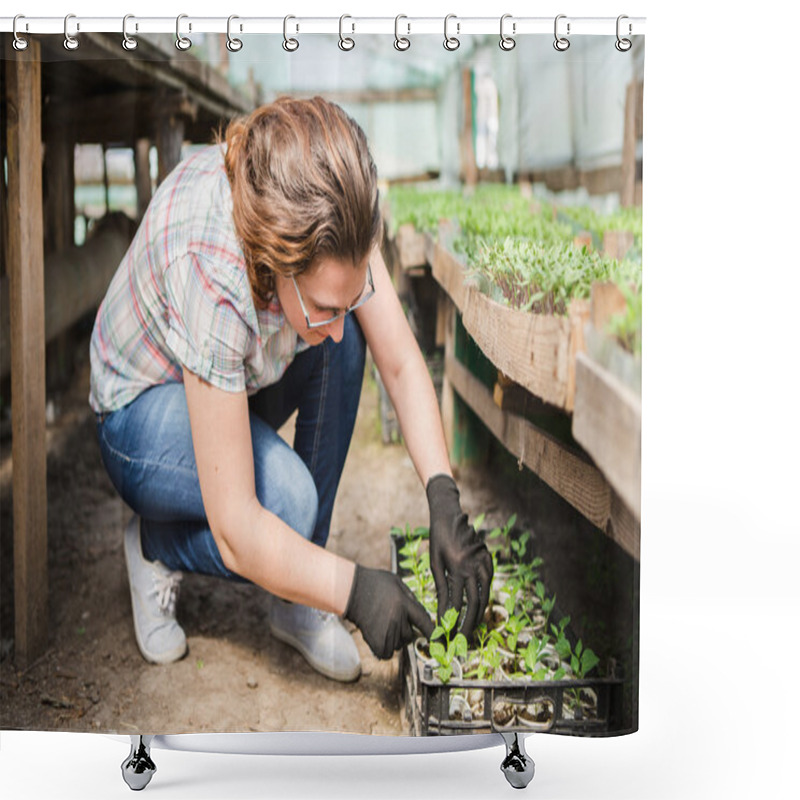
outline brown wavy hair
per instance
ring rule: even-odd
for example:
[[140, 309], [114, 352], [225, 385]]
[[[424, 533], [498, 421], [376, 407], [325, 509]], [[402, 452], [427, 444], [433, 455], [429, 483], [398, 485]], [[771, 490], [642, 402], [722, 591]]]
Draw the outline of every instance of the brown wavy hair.
[[376, 169], [362, 128], [338, 106], [319, 97], [304, 101], [285, 96], [252, 112], [249, 116], [231, 121], [225, 132], [225, 164], [232, 191], [234, 223], [243, 251], [254, 296], [266, 306], [275, 294], [275, 274], [287, 276], [303, 273], [319, 256], [350, 260], [359, 265], [380, 237], [381, 229]]

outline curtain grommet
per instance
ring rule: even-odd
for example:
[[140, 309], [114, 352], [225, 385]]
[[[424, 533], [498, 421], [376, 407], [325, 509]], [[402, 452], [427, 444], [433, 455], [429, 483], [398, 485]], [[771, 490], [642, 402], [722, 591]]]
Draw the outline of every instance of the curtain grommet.
[[[187, 51], [192, 45], [191, 40], [187, 37], [181, 35], [180, 30], [180, 24], [182, 19], [188, 18], [188, 14], [179, 14], [176, 19], [176, 38], [175, 45], [178, 50], [183, 51]], [[191, 33], [191, 23], [189, 26], [189, 30]]]
[[[559, 36], [558, 27], [559, 20], [566, 19], [566, 15], [560, 14], [555, 17], [554, 28], [554, 32], [555, 40], [553, 45], [556, 50], [560, 52], [565, 52], [570, 46], [570, 40], [564, 36]], [[566, 33], [568, 37], [570, 33], [570, 24], [568, 21]]]
[[236, 15], [232, 15], [228, 17], [227, 26], [227, 36], [226, 47], [229, 52], [239, 52], [243, 46], [243, 42], [239, 39], [232, 36], [231, 31], [231, 25], [232, 21], [240, 18]]
[[[632, 41], [628, 38], [622, 38], [620, 34], [620, 24], [623, 19], [629, 19], [628, 15], [621, 15], [617, 17], [616, 26], [616, 37], [615, 48], [620, 52], [626, 52], [630, 50], [632, 46]], [[631, 24], [629, 21], [628, 26], [628, 34], [630, 37], [632, 30]]]
[[284, 17], [283, 32], [283, 38], [282, 47], [287, 52], [295, 52], [299, 47], [299, 41], [295, 38], [290, 38], [288, 35], [288, 24], [289, 20], [293, 20], [297, 18], [291, 14]]
[[[18, 24], [19, 20], [27, 18], [23, 15], [19, 14], [13, 17], [13, 28], [12, 26], [13, 37], [12, 46], [16, 51], [21, 52], [27, 49], [30, 44], [28, 40], [20, 36], [18, 30]], [[26, 31], [27, 29], [27, 22], [26, 24]]]
[[[354, 39], [350, 37], [345, 37], [343, 33], [343, 28], [344, 20], [353, 18], [348, 14], [343, 14], [339, 20], [339, 39], [338, 46], [341, 51], [348, 52], [354, 49], [355, 43]], [[354, 23], [351, 23], [351, 32], [355, 32], [355, 27]]]
[[512, 14], [505, 14], [501, 16], [500, 25], [500, 35], [499, 46], [501, 50], [508, 52], [514, 49], [516, 45], [516, 41], [513, 37], [516, 33], [516, 23], [512, 21], [512, 35], [510, 36], [505, 34], [504, 29], [505, 20], [512, 18]]
[[[399, 34], [399, 21], [402, 19], [407, 19], [406, 15], [400, 14], [395, 19], [395, 38], [394, 45], [395, 49], [401, 52], [408, 50], [411, 44], [410, 39], [406, 37], [401, 37]], [[407, 34], [410, 34], [410, 23], [407, 23]]]
[[[456, 14], [449, 14], [445, 17], [444, 24], [444, 41], [443, 45], [445, 49], [452, 52], [456, 50], [460, 47], [460, 40], [455, 36], [452, 37], [448, 35], [448, 24], [450, 19], [457, 19]], [[456, 25], [456, 34], [460, 33], [460, 24], [457, 20]]]
[[[75, 14], [67, 14], [64, 19], [64, 36], [63, 47], [69, 51], [74, 51], [78, 49], [79, 45], [78, 39], [70, 34], [68, 28], [69, 20], [77, 18]], [[76, 31], [79, 30], [79, 23], [76, 23]]]
[[123, 38], [121, 43], [123, 48], [128, 52], [135, 50], [138, 46], [137, 40], [128, 34], [127, 29], [128, 20], [135, 19], [134, 15], [128, 14], [123, 17], [122, 30]]

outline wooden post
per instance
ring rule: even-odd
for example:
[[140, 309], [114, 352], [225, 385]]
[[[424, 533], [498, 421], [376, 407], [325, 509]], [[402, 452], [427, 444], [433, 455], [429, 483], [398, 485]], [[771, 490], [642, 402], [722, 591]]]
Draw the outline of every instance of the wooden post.
[[134, 154], [135, 176], [135, 182], [137, 194], [137, 222], [141, 221], [152, 196], [152, 189], [150, 169], [150, 140], [146, 138], [141, 138], [136, 140]]
[[463, 179], [467, 186], [474, 186], [477, 182], [478, 176], [473, 139], [473, 113], [472, 90], [472, 70], [466, 67], [462, 72], [463, 118], [461, 140], [461, 162]]
[[47, 639], [47, 496], [46, 487], [44, 261], [43, 251], [41, 89], [40, 44], [34, 40], [24, 52], [16, 52], [6, 38], [6, 70], [8, 145], [9, 266], [12, 363], [14, 564], [15, 576], [15, 661], [22, 668], [28, 666], [44, 651]]
[[45, 169], [46, 189], [45, 216], [49, 250], [60, 251], [70, 247], [74, 242], [74, 145], [71, 135], [65, 135], [65, 130], [61, 127], [58, 131], [50, 130], [45, 149]]
[[105, 212], [106, 216], [110, 211], [110, 192], [107, 157], [107, 144], [103, 142], [102, 147], [103, 182], [104, 190], [104, 195]]
[[167, 176], [180, 161], [182, 144], [184, 136], [184, 119], [179, 116], [171, 114], [163, 116], [159, 121], [157, 132], [158, 167], [158, 184], [160, 185]]
[[[0, 279], [6, 274], [8, 259], [8, 202], [6, 188], [5, 176], [0, 174]], [[0, 153], [7, 153], [6, 126], [0, 122]], [[0, 100], [0, 121], [6, 118], [6, 99], [4, 95]], [[0, 66], [0, 84], [5, 85], [5, 61], [1, 61]]]
[[[74, 147], [70, 120], [64, 115], [60, 115], [59, 125], [50, 125], [44, 132], [45, 144], [43, 169], [45, 234], [44, 249], [47, 256], [66, 251], [74, 242]], [[47, 347], [47, 359], [45, 367], [48, 390], [63, 388], [68, 384], [74, 370], [75, 337], [66, 332]], [[45, 278], [45, 291], [51, 290], [51, 286]]]
[[631, 81], [627, 87], [625, 104], [620, 196], [620, 202], [622, 207], [629, 207], [634, 204], [635, 196], [636, 170], [636, 113], [637, 85], [635, 81]]

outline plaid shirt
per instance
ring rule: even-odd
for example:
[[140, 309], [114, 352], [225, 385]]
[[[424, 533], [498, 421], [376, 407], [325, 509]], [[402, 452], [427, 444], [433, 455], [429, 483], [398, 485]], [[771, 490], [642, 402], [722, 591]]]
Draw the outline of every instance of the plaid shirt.
[[220, 146], [209, 146], [182, 162], [159, 187], [98, 311], [91, 342], [91, 389], [89, 401], [95, 413], [110, 412], [125, 406], [150, 386], [168, 382], [182, 382], [182, 366], [223, 391], [252, 393], [279, 380], [297, 352], [308, 347], [286, 321], [276, 297], [265, 310], [255, 308], [244, 260], [232, 220], [232, 198]]

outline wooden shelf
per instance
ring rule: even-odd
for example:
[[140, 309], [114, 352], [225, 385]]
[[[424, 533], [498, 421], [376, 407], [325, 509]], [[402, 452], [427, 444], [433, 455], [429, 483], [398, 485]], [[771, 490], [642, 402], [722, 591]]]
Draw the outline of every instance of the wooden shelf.
[[[454, 392], [475, 414], [491, 435], [565, 500], [637, 560], [640, 552], [641, 482], [641, 393], [614, 374], [614, 365], [604, 361], [613, 343], [601, 334], [608, 317], [624, 308], [624, 298], [618, 288], [608, 283], [593, 287], [592, 300], [572, 300], [567, 316], [543, 315], [517, 310], [491, 300], [468, 282], [466, 267], [448, 247], [446, 230], [437, 237], [417, 233], [410, 227], [395, 238], [395, 252], [403, 251], [401, 274], [426, 262], [443, 291], [437, 314], [437, 343], [445, 343], [445, 368], [441, 411], [451, 447], [454, 443]], [[572, 435], [579, 446], [571, 447], [524, 418], [514, 401], [516, 393], [536, 397], [554, 413], [571, 415]], [[455, 356], [455, 310], [460, 313], [463, 326], [483, 354], [502, 375], [503, 385], [492, 390]], [[587, 337], [590, 350], [597, 351], [595, 359], [587, 353]]]
[[613, 375], [584, 354], [579, 354], [576, 359], [577, 387], [572, 429], [574, 437], [586, 450], [637, 519], [641, 519], [641, 398], [625, 386]]
[[573, 410], [575, 393], [575, 355], [584, 350], [583, 327], [589, 316], [589, 302], [577, 300], [571, 303], [568, 316], [532, 314], [502, 305], [490, 299], [466, 281], [464, 266], [447, 248], [431, 239], [427, 247], [431, 260], [433, 275], [461, 313], [464, 326], [483, 352], [506, 376], [546, 402], [568, 411]]
[[601, 471], [595, 466], [554, 438], [520, 416], [498, 408], [489, 389], [453, 356], [447, 354], [445, 361], [445, 376], [450, 386], [473, 411], [501, 444], [592, 523], [606, 533], [635, 558], [639, 557], [639, 524], [613, 490]]

